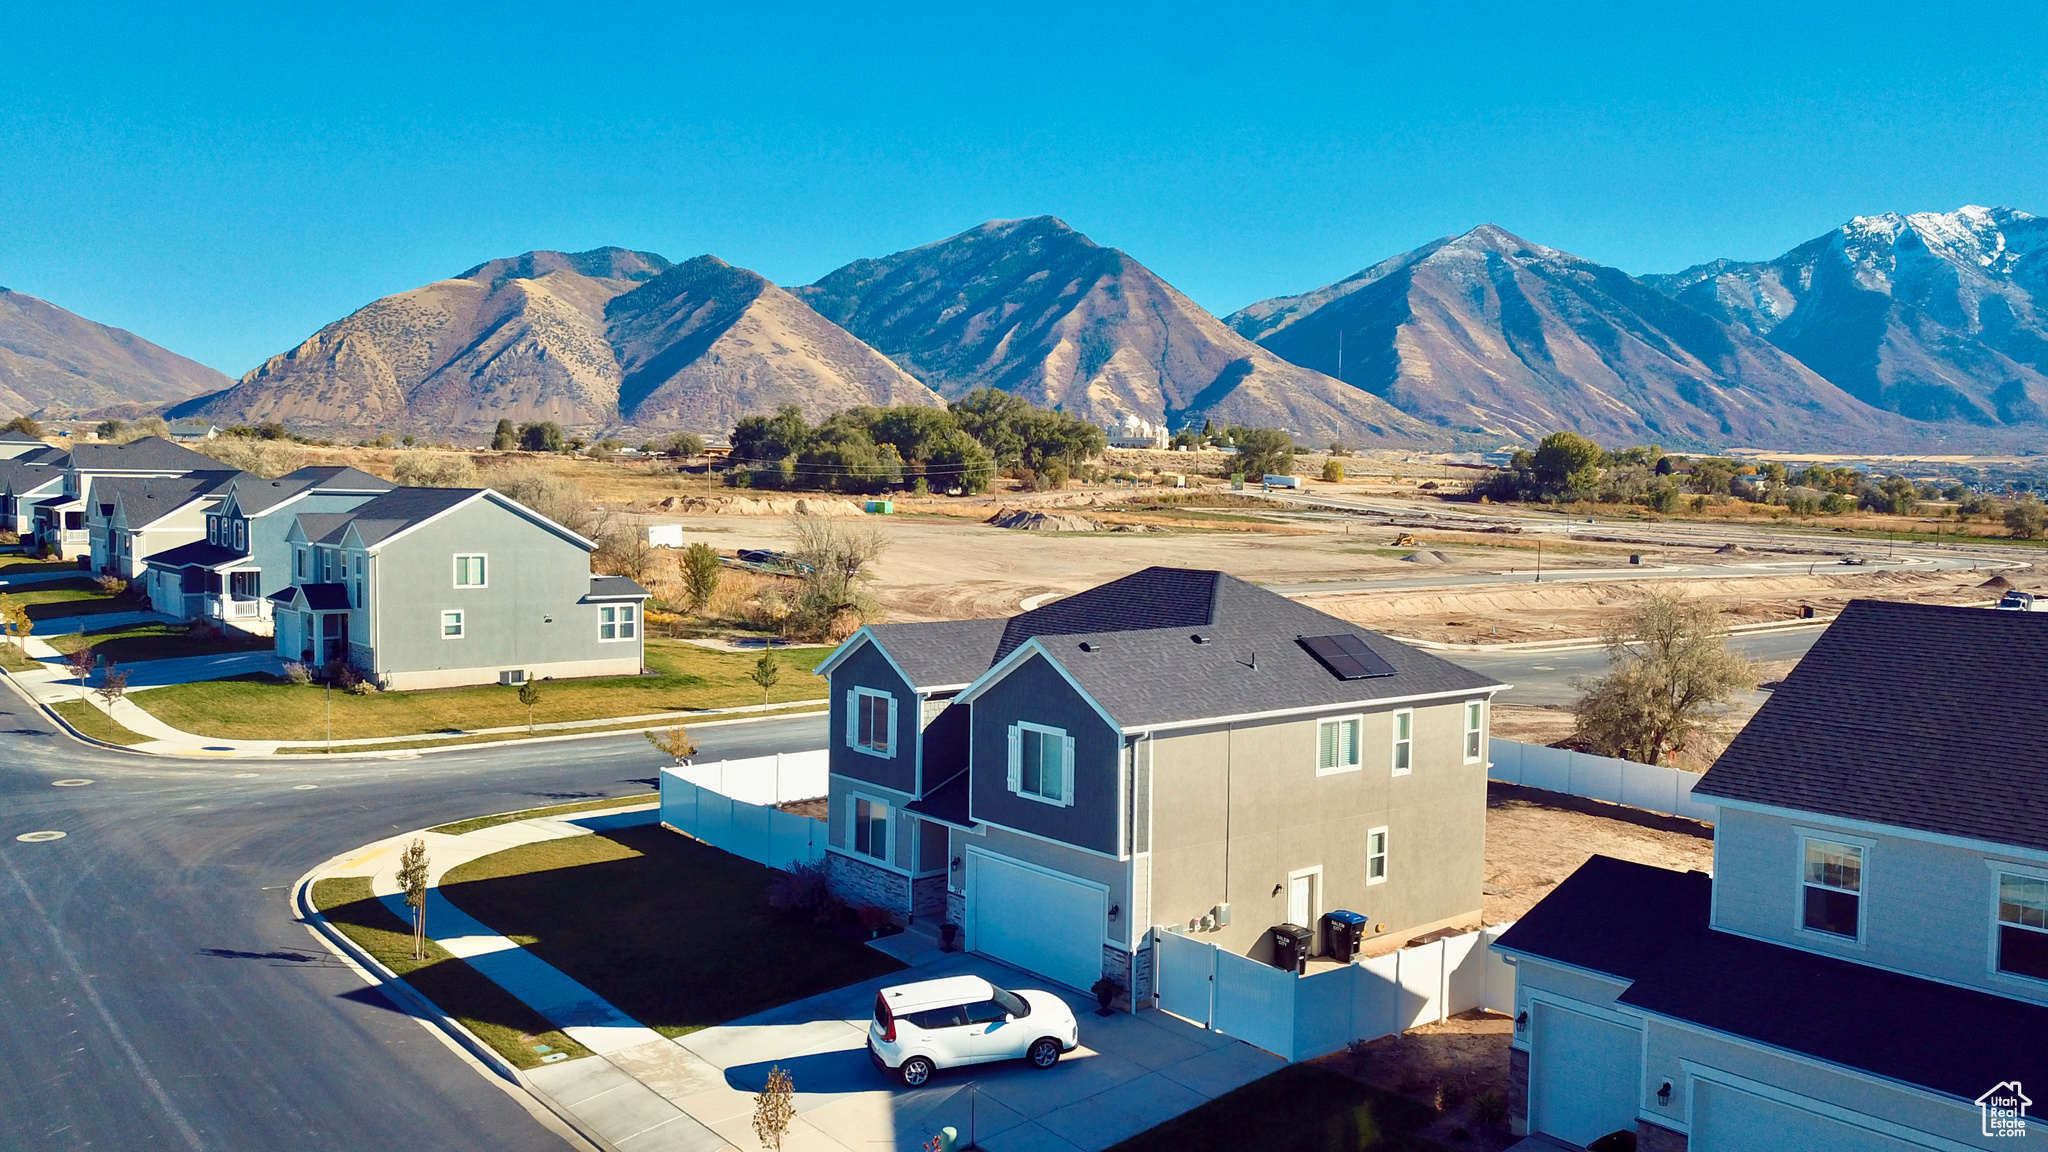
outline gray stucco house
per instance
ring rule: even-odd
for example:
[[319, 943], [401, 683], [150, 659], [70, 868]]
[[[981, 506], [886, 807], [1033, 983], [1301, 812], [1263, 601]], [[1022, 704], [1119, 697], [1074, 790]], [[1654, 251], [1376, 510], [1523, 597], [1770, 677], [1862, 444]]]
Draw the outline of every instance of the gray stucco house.
[[1488, 699], [1504, 685], [1218, 572], [1154, 567], [1011, 618], [864, 627], [818, 668], [831, 679], [829, 876], [844, 898], [887, 908], [910, 920], [960, 924], [968, 947], [1080, 989], [1107, 973], [1149, 1000], [1152, 927], [1191, 933], [1242, 954], [1270, 957], [1273, 925], [1316, 926], [1325, 911], [1365, 913], [1386, 942], [1478, 920], [1482, 903]]
[[1517, 1014], [1511, 1061], [1516, 1126], [1581, 1146], [1614, 1131], [1633, 1131], [1639, 1152], [1886, 1152], [2017, 1147], [2011, 1136], [2048, 1134], [2026, 1111], [2025, 1092], [2048, 1088], [2048, 750], [2040, 725], [2048, 710], [2048, 615], [1860, 600], [1850, 604], [1692, 791], [1717, 805], [1712, 877], [1594, 857], [1494, 944], [1517, 963]]
[[122, 539], [133, 533], [123, 509], [113, 532], [116, 554], [139, 564], [153, 609], [183, 620], [216, 619], [263, 635], [272, 629], [271, 595], [290, 582], [294, 560], [286, 536], [299, 512], [345, 512], [393, 489], [393, 483], [351, 467], [305, 467], [271, 481], [249, 473], [234, 472], [190, 522], [179, 526], [183, 536], [170, 547], [162, 538], [146, 543]]
[[637, 675], [643, 670], [642, 604], [649, 594], [630, 579], [593, 575], [589, 563], [595, 544], [491, 489], [395, 488], [344, 512], [298, 512], [284, 537], [290, 556], [289, 583], [271, 597], [279, 655], [322, 665], [340, 659], [389, 689], [419, 689], [549, 678]]
[[232, 469], [221, 468], [172, 476], [138, 477], [100, 477], [93, 486], [91, 500], [85, 501], [91, 570], [133, 580], [145, 575], [148, 557], [204, 537], [208, 512], [219, 504], [232, 481], [244, 474]]
[[[7, 453], [0, 461], [0, 527], [32, 540], [35, 527], [34, 505], [42, 499], [61, 493], [69, 454], [62, 449], [36, 442], [32, 445], [11, 440], [0, 443], [0, 449]], [[21, 433], [8, 433], [9, 437], [22, 437]]]
[[93, 540], [88, 518], [94, 511], [94, 485], [104, 481], [183, 477], [196, 472], [230, 472], [218, 461], [155, 436], [120, 444], [75, 444], [63, 464], [63, 483], [53, 494], [37, 497], [29, 507], [34, 547], [55, 549], [62, 560], [93, 556]]

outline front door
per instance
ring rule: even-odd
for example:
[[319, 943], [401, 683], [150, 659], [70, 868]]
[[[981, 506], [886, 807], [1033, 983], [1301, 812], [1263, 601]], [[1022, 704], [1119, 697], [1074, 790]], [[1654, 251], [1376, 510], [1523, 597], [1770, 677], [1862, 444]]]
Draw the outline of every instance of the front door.
[[322, 629], [322, 662], [345, 661], [349, 658], [348, 630], [348, 616], [343, 613], [330, 613], [321, 615]]

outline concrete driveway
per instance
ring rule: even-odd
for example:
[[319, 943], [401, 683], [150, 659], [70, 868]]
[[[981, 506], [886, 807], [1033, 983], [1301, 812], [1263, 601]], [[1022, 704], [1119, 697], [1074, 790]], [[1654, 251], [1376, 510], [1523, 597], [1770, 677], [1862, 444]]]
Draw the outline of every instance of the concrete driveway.
[[[1052, 988], [1047, 982], [978, 956], [957, 955], [674, 1040], [662, 1040], [607, 1054], [607, 1060], [695, 1120], [693, 1140], [667, 1125], [660, 1144], [681, 1147], [759, 1147], [752, 1130], [754, 1098], [774, 1065], [792, 1074], [798, 1115], [784, 1146], [789, 1152], [892, 1149], [915, 1152], [943, 1126], [953, 1126], [991, 1152], [1096, 1152], [1284, 1066], [1279, 1057], [1156, 1011], [1098, 1018], [1091, 998], [1056, 988], [1080, 1019], [1080, 1046], [1049, 1071], [1009, 1062], [942, 1071], [921, 1089], [908, 1089], [872, 1065], [865, 1051], [866, 1028], [877, 988], [967, 972], [1009, 988]], [[528, 1074], [558, 1101], [578, 1093], [570, 1079], [589, 1074], [575, 1061]]]

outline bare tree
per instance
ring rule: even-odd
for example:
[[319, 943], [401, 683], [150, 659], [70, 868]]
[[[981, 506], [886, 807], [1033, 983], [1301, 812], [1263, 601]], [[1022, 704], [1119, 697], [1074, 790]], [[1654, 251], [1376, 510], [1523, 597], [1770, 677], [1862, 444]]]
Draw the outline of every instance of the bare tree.
[[428, 886], [429, 860], [424, 841], [416, 837], [401, 855], [396, 876], [407, 905], [414, 913], [414, 943], [413, 960], [425, 959], [424, 940], [425, 905]]
[[807, 639], [834, 638], [836, 634], [849, 634], [860, 624], [877, 617], [880, 609], [864, 585], [872, 576], [870, 568], [888, 546], [888, 537], [876, 526], [855, 527], [823, 516], [801, 515], [790, 518], [791, 556], [797, 561], [801, 586], [785, 626], [794, 635]]
[[130, 675], [127, 670], [118, 670], [116, 661], [108, 661], [101, 683], [94, 691], [104, 702], [110, 711], [114, 704], [123, 698]]
[[1749, 662], [1726, 647], [1726, 632], [1712, 606], [1686, 602], [1674, 595], [1652, 593], [1622, 627], [1604, 637], [1611, 663], [1609, 673], [1597, 680], [1574, 680], [1582, 695], [1576, 705], [1577, 737], [1598, 753], [1652, 764], [1692, 746], [1717, 730], [1709, 710], [1755, 685], [1755, 673]]
[[763, 1092], [757, 1094], [754, 1121], [754, 1130], [763, 1148], [769, 1152], [779, 1152], [791, 1121], [795, 1115], [793, 1080], [788, 1073], [776, 1065], [771, 1067]]
[[65, 657], [65, 662], [76, 678], [81, 690], [81, 702], [85, 697], [85, 689], [91, 674], [96, 665], [97, 655], [90, 643], [86, 642]]

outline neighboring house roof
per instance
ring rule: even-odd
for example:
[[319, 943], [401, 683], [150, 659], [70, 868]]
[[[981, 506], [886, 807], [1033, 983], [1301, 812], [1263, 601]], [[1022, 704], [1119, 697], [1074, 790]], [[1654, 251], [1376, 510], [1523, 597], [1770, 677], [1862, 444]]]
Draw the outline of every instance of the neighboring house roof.
[[177, 569], [185, 567], [216, 568], [223, 567], [239, 562], [245, 563], [250, 560], [246, 554], [202, 540], [181, 545], [152, 554], [146, 560], [148, 566], [168, 569]]
[[1700, 872], [1682, 873], [1595, 855], [1512, 926], [1494, 945], [1498, 949], [1608, 974], [1631, 983], [1618, 1000], [1632, 1008], [1967, 1100], [2001, 1079], [2032, 1077], [2048, 1083], [2048, 1008], [1710, 929], [1710, 879]]
[[110, 510], [117, 506], [124, 512], [129, 529], [144, 528], [203, 498], [222, 490], [238, 476], [243, 474], [229, 470], [190, 473], [182, 476], [103, 479], [93, 486], [93, 503]]
[[372, 547], [407, 529], [448, 511], [482, 493], [485, 489], [413, 487], [396, 488], [367, 502], [344, 516], [349, 523], [331, 530], [316, 541], [325, 544], [339, 544], [351, 524], [365, 547]]
[[1620, 998], [1621, 1004], [1969, 1101], [1999, 1081], [2048, 1082], [2048, 1007], [1709, 929], [1695, 934], [1665, 952]]
[[0, 430], [0, 442], [19, 443], [42, 443], [41, 438], [13, 429]]
[[2048, 709], [2048, 614], [1859, 600], [1849, 604], [1697, 784], [1693, 795], [1810, 812], [2035, 849], [2048, 849], [2048, 743], [2032, 737]]
[[309, 542], [320, 542], [344, 528], [354, 514], [349, 512], [311, 513], [297, 513], [296, 523], [299, 530]]
[[338, 583], [291, 584], [268, 598], [274, 602], [286, 608], [301, 608], [314, 611], [337, 611], [350, 609], [346, 585]]
[[252, 475], [247, 478], [238, 478], [234, 486], [234, 504], [243, 516], [257, 515], [292, 499], [311, 488], [306, 481], [282, 477], [269, 481]]
[[1594, 855], [1503, 934], [1495, 944], [1498, 949], [1520, 951], [1630, 981], [1661, 955], [1675, 937], [1695, 932], [1709, 920], [1712, 878], [1701, 871], [1681, 872]]
[[394, 483], [353, 467], [343, 466], [308, 466], [296, 470], [279, 479], [306, 481], [309, 487], [331, 491], [358, 492], [386, 492], [398, 487]]
[[586, 600], [624, 600], [628, 599], [643, 600], [650, 597], [651, 593], [630, 578], [619, 576], [603, 576], [595, 575], [590, 578], [590, 589]]
[[159, 437], [149, 437], [118, 445], [86, 443], [75, 444], [71, 450], [71, 466], [84, 471], [175, 471], [216, 470], [222, 467], [219, 461]]
[[[1217, 571], [1153, 567], [1007, 619], [871, 626], [840, 650], [849, 654], [862, 638], [876, 641], [917, 688], [951, 687], [999, 677], [1004, 663], [1030, 644], [1057, 665], [1119, 725], [1129, 728], [1384, 700], [1498, 690], [1504, 684]], [[1298, 642], [1301, 637], [1347, 634], [1383, 660], [1393, 673], [1364, 679], [1341, 679]], [[837, 654], [818, 669], [827, 674], [842, 656]]]
[[45, 459], [40, 452], [32, 451], [12, 459], [0, 460], [0, 487], [18, 494], [63, 478], [64, 474], [62, 464], [65, 454], [53, 449], [54, 459]]

